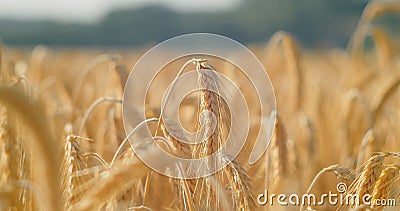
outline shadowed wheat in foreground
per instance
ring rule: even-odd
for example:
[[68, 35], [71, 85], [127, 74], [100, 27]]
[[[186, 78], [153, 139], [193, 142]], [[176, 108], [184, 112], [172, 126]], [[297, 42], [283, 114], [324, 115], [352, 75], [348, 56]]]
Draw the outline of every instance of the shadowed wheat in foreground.
[[[396, 2], [371, 2], [363, 13], [359, 25], [345, 50], [327, 50], [323, 52], [303, 51], [292, 36], [283, 32], [276, 33], [266, 47], [256, 46], [252, 49], [266, 68], [276, 92], [277, 111], [270, 116], [276, 120], [270, 147], [260, 160], [253, 165], [248, 164], [247, 159], [259, 128], [260, 115], [256, 112], [250, 113], [251, 121], [248, 139], [239, 156], [216, 174], [200, 179], [172, 179], [153, 171], [142, 163], [131, 148], [123, 127], [121, 106], [123, 90], [129, 71], [142, 52], [133, 55], [122, 51], [119, 55], [104, 54], [96, 57], [97, 52], [86, 50], [54, 51], [38, 45], [30, 52], [24, 50], [0, 48], [1, 87], [0, 92], [0, 210], [272, 210], [398, 210], [398, 206], [377, 204], [376, 201], [398, 201], [400, 195], [399, 172], [400, 110], [400, 68], [399, 41], [374, 21], [383, 14], [400, 12], [400, 4]], [[146, 122], [162, 148], [172, 154], [186, 158], [208, 157], [222, 146], [230, 128], [229, 108], [224, 100], [206, 88], [221, 86], [212, 71], [229, 74], [246, 97], [251, 108], [258, 109], [255, 94], [241, 74], [236, 74], [232, 65], [206, 59], [186, 58], [166, 67], [176, 73], [160, 75], [154, 82], [158, 86], [149, 88], [146, 115]], [[216, 131], [199, 145], [189, 145], [178, 141], [168, 132], [160, 115], [160, 89], [165, 88], [180, 74], [190, 68], [198, 70], [198, 87], [203, 89], [184, 100], [180, 109], [180, 119], [190, 130], [207, 132], [204, 125], [217, 124]], [[258, 203], [259, 195], [268, 190], [269, 194], [308, 194], [338, 193], [338, 183], [345, 185], [344, 193], [360, 196], [371, 195], [371, 205], [354, 202], [347, 204], [314, 203], [283, 206], [269, 201], [264, 205]], [[157, 159], [157, 153], [149, 149], [149, 144], [144, 141], [140, 147], [150, 159]], [[373, 48], [367, 51], [364, 46], [367, 39], [373, 40]], [[199, 115], [205, 110], [214, 112], [215, 118]], [[221, 160], [229, 160], [228, 154]]]

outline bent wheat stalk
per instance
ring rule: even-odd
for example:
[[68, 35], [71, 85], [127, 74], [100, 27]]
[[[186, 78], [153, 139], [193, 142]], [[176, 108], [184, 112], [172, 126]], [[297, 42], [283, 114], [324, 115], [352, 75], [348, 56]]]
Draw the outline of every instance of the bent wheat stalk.
[[[25, 95], [19, 91], [8, 88], [4, 88], [0, 87], [0, 101], [9, 108], [20, 114], [20, 117], [26, 125], [32, 128], [36, 143], [31, 145], [33, 156], [37, 157], [43, 167], [33, 173], [38, 174], [41, 169], [40, 177], [44, 177], [41, 184], [40, 189], [43, 194], [44, 202], [46, 209], [54, 211], [63, 210], [63, 201], [61, 196], [61, 192], [59, 188], [59, 181], [57, 178], [58, 172], [61, 166], [61, 157], [57, 150], [56, 142], [51, 134], [49, 134], [48, 126], [45, 119], [43, 117], [45, 116], [40, 106], [31, 103]], [[27, 143], [23, 143], [24, 148], [30, 145]]]
[[394, 50], [387, 34], [383, 29], [379, 28], [374, 28], [372, 31], [372, 36], [374, 40], [376, 50], [376, 54], [378, 62], [379, 68], [380, 66], [382, 70], [387, 69], [391, 69], [386, 67], [390, 62], [392, 59]]
[[82, 136], [87, 122], [89, 118], [89, 117], [96, 107], [101, 104], [105, 102], [111, 102], [118, 103], [122, 103], [122, 100], [114, 97], [103, 97], [99, 98], [92, 103], [87, 110], [84, 115], [81, 126], [80, 126], [78, 134]]
[[74, 86], [72, 91], [72, 95], [71, 97], [72, 101], [72, 105], [75, 106], [78, 97], [81, 89], [85, 80], [89, 74], [94, 68], [97, 65], [103, 62], [114, 62], [117, 60], [118, 56], [114, 55], [102, 54], [93, 59], [88, 63], [86, 64], [80, 73], [80, 75], [78, 77], [77, 81]]
[[393, 13], [400, 13], [400, 2], [378, 1], [373, 1], [367, 5], [363, 12], [357, 28], [354, 34], [350, 40], [347, 46], [347, 50], [354, 56], [359, 56], [364, 40], [367, 36], [370, 30], [371, 22], [379, 17], [384, 14]]
[[[314, 178], [313, 180], [309, 186], [306, 192], [306, 194], [308, 194], [312, 191], [311, 190], [316, 183], [323, 174], [327, 172], [331, 172], [334, 171], [334, 170], [339, 168], [339, 165], [335, 164], [336, 165], [332, 165], [328, 167], [324, 168], [319, 172], [318, 173]], [[304, 204], [302, 203], [300, 207], [299, 211], [303, 211], [303, 208]]]

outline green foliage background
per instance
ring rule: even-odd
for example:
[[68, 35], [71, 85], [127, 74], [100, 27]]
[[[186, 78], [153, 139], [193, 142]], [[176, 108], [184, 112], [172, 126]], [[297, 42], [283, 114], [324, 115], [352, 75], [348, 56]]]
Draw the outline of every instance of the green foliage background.
[[51, 21], [0, 20], [0, 35], [6, 44], [13, 45], [32, 45], [41, 44], [63, 46], [106, 46], [129, 47], [155, 43], [177, 35], [192, 32], [210, 32], [225, 35], [247, 44], [266, 41], [275, 32], [282, 30], [292, 33], [303, 45], [311, 47], [344, 46], [355, 28], [361, 13], [368, 1], [360, 0], [244, 0], [237, 9], [229, 11], [188, 13], [180, 12], [156, 5], [137, 8], [127, 8], [114, 10], [97, 23], [90, 24], [72, 23], [63, 23]]

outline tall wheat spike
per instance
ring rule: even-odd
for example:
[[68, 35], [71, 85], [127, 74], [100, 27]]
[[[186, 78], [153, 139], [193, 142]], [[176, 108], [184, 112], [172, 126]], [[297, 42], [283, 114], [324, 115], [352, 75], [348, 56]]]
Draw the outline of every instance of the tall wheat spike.
[[[221, 93], [215, 93], [210, 90], [215, 90], [219, 91], [221, 89], [218, 77], [214, 72], [215, 68], [206, 62], [200, 60], [196, 65], [197, 67], [199, 84], [202, 89], [200, 96], [200, 103], [199, 114], [205, 111], [211, 111], [216, 117], [215, 123], [211, 116], [203, 116], [203, 125], [199, 125], [200, 129], [202, 126], [211, 127], [216, 126], [214, 133], [207, 139], [205, 143], [200, 145], [200, 151], [194, 151], [194, 153], [200, 153], [200, 157], [206, 157], [216, 152], [221, 147], [224, 142], [224, 133], [227, 132], [228, 126], [225, 124], [230, 124], [231, 120], [226, 110], [226, 106], [219, 95]], [[221, 180], [224, 176], [228, 179], [229, 186], [230, 186], [235, 204], [235, 208], [239, 210], [252, 210], [254, 206], [251, 194], [249, 190], [250, 186], [249, 180], [245, 171], [236, 161], [231, 161], [219, 175]], [[217, 190], [213, 190], [211, 186], [206, 181], [206, 191], [210, 193], [211, 198], [218, 198], [221, 193], [218, 193]], [[213, 167], [216, 161], [210, 160], [210, 166]], [[208, 134], [208, 131], [204, 131], [205, 134]], [[205, 128], [205, 130], [210, 130], [209, 128]], [[217, 201], [219, 199], [213, 199]]]
[[[200, 94], [200, 103], [198, 115], [200, 120], [199, 122], [198, 129], [200, 133], [198, 138], [203, 142], [194, 147], [192, 157], [205, 157], [209, 156], [218, 150], [222, 145], [224, 140], [223, 133], [226, 126], [223, 124], [230, 123], [230, 119], [224, 114], [224, 105], [218, 93], [214, 93], [212, 90], [219, 90], [219, 80], [217, 76], [213, 71], [217, 71], [213, 67], [204, 60], [196, 59], [194, 61], [198, 75], [198, 84], [201, 89]], [[201, 179], [188, 186], [196, 189], [193, 189], [194, 194], [205, 194], [209, 196], [204, 202], [206, 207], [219, 206], [211, 204], [216, 202], [215, 198], [217, 194], [212, 188], [207, 179]], [[216, 160], [210, 159], [208, 164], [210, 168], [214, 168]], [[209, 134], [212, 127], [216, 127], [213, 133], [207, 138], [205, 134]], [[213, 113], [217, 119], [211, 118]], [[202, 115], [207, 111], [206, 115]]]
[[[224, 142], [224, 134], [228, 128], [227, 124], [231, 122], [230, 116], [225, 111], [225, 105], [218, 93], [214, 93], [212, 90], [220, 90], [220, 84], [218, 77], [214, 72], [215, 68], [209, 64], [204, 60], [198, 59], [200, 60], [194, 60], [198, 74], [199, 87], [201, 88], [200, 98], [199, 115], [200, 122], [199, 127], [201, 132], [200, 137], [204, 143], [196, 145], [193, 154], [194, 157], [207, 157], [214, 153], [221, 147]], [[246, 172], [242, 169], [238, 169], [240, 166], [236, 164], [229, 164], [222, 172], [218, 173], [220, 178], [226, 177], [235, 197], [235, 201], [237, 201], [236, 208], [243, 210], [250, 210], [252, 206], [249, 198], [251, 197], [249, 191], [245, 191], [248, 186], [245, 186], [246, 182]], [[205, 205], [209, 208], [215, 207], [219, 207], [218, 202], [219, 193], [211, 187], [208, 178], [195, 181], [189, 181], [189, 187], [192, 187], [195, 195], [198, 194], [206, 195]], [[206, 134], [209, 134], [210, 130], [213, 126], [217, 127], [209, 137], [204, 140]], [[216, 160], [210, 159], [209, 164], [210, 168], [214, 168]], [[211, 112], [215, 115], [215, 119], [211, 116]], [[208, 111], [205, 116], [202, 113], [206, 111]]]
[[[199, 88], [201, 88], [200, 100], [199, 117], [205, 111], [209, 111], [203, 118], [203, 125], [199, 125], [199, 128], [204, 127], [204, 134], [208, 134], [211, 127], [215, 126], [216, 128], [213, 134], [206, 140], [205, 139], [205, 144], [197, 148], [197, 150], [193, 153], [198, 153], [202, 156], [208, 156], [212, 154], [218, 150], [222, 146], [223, 142], [223, 133], [227, 126], [224, 124], [230, 123], [230, 116], [226, 115], [224, 106], [222, 99], [219, 95], [219, 93], [215, 93], [211, 90], [220, 90], [218, 76], [214, 73], [215, 69], [209, 64], [204, 61], [200, 60], [196, 62], [196, 67], [198, 74], [198, 78]], [[216, 120], [213, 120], [211, 113], [215, 114]]]

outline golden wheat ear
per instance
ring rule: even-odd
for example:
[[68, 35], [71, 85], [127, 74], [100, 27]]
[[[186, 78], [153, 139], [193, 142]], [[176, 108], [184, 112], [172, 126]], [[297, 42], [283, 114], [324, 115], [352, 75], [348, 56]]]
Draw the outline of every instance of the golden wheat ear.
[[391, 200], [391, 196], [393, 198], [392, 189], [396, 180], [398, 180], [399, 171], [400, 169], [400, 165], [393, 165], [385, 168], [380, 175], [378, 181], [377, 181], [372, 193], [371, 205], [371, 209], [378, 210], [382, 210], [385, 206], [379, 204], [379, 201], [386, 201]]

